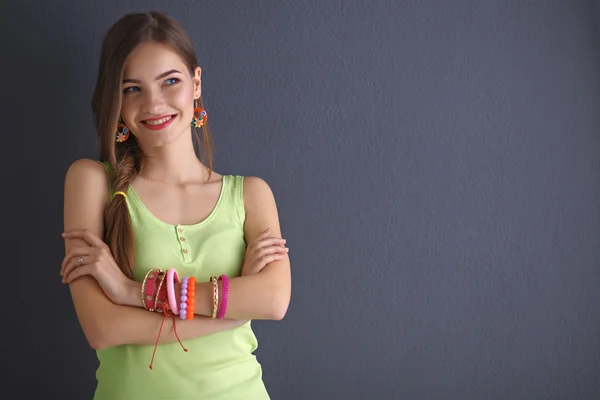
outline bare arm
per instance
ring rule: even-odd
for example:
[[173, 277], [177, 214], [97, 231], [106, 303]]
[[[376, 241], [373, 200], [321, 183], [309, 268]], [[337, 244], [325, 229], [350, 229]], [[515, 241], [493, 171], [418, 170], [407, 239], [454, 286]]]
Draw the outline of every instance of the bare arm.
[[[162, 316], [156, 313], [149, 312], [144, 309], [114, 304], [108, 299], [95, 279], [89, 276], [83, 276], [70, 283], [70, 289], [77, 317], [90, 346], [97, 349], [124, 344], [155, 344]], [[74, 229], [89, 229], [99, 237], [103, 238], [103, 211], [109, 200], [108, 180], [104, 167], [92, 160], [82, 159], [73, 163], [67, 172], [65, 180], [64, 207], [64, 232]], [[199, 316], [191, 320], [177, 320], [177, 333], [182, 340], [193, 338], [223, 331], [242, 325], [245, 321], [219, 320]], [[165, 323], [161, 336], [160, 343], [169, 343], [177, 340], [172, 329], [172, 322]], [[66, 253], [73, 246], [89, 245], [81, 239], [65, 239]], [[136, 285], [132, 280], [132, 288]]]
[[[226, 318], [237, 319], [256, 319], [281, 320], [286, 314], [291, 295], [291, 276], [289, 256], [285, 255], [282, 259], [269, 264], [258, 274], [230, 279], [229, 295]], [[266, 182], [259, 178], [253, 177], [247, 177], [244, 181], [244, 200], [246, 215], [244, 230], [245, 239], [248, 244], [253, 241], [267, 228], [271, 228], [271, 236], [281, 238], [280, 225], [275, 201], [272, 191]], [[208, 282], [197, 283], [195, 313], [209, 317], [212, 313], [212, 284]]]

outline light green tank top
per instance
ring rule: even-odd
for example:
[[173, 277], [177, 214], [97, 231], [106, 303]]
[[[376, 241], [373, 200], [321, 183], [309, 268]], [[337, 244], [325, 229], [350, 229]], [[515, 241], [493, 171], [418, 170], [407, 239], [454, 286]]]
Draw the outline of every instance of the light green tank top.
[[[98, 383], [94, 399], [99, 400], [203, 399], [252, 400], [270, 399], [262, 380], [262, 370], [253, 353], [257, 347], [257, 341], [249, 322], [243, 326], [222, 332], [184, 341], [185, 353], [178, 342], [158, 345], [152, 371], [149, 367], [154, 345], [122, 345], [96, 351], [100, 363], [96, 375]], [[171, 267], [176, 268], [180, 276], [195, 276], [198, 281], [208, 281], [210, 276], [224, 274], [230, 277], [240, 276], [245, 249], [243, 226], [245, 215], [242, 194], [243, 176], [224, 175], [220, 196], [211, 214], [202, 222], [192, 225], [173, 225], [165, 223], [158, 219], [144, 206], [133, 187], [129, 187], [126, 199], [135, 236], [135, 253], [134, 278], [141, 282], [149, 268], [159, 268], [165, 270]], [[108, 163], [103, 164], [111, 177], [111, 169]], [[111, 180], [111, 199], [114, 192]], [[178, 319], [177, 323], [185, 323]]]

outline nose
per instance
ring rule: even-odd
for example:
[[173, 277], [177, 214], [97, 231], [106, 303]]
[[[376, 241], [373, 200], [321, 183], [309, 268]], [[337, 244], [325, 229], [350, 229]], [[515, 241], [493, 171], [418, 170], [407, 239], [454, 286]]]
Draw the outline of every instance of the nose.
[[166, 103], [163, 94], [160, 89], [153, 89], [145, 90], [144, 97], [143, 112], [152, 115], [157, 115], [161, 113], [165, 108]]

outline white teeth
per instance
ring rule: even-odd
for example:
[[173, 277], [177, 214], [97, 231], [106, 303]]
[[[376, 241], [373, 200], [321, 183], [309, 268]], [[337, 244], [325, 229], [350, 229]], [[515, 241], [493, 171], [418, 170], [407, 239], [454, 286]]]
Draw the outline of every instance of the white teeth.
[[159, 125], [163, 123], [164, 123], [172, 118], [172, 116], [171, 116], [158, 120], [145, 121], [146, 124], [151, 125]]

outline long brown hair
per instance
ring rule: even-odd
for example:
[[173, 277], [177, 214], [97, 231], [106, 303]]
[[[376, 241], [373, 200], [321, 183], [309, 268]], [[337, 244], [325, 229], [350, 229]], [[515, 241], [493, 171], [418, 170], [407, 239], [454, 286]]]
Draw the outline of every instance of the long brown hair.
[[[102, 46], [97, 80], [92, 100], [92, 109], [100, 144], [100, 161], [108, 162], [113, 172], [111, 178], [114, 190], [126, 192], [130, 184], [140, 171], [143, 160], [141, 150], [134, 135], [130, 135], [128, 140], [122, 143], [115, 142], [115, 134], [122, 103], [122, 84], [124, 64], [127, 57], [140, 44], [150, 41], [168, 45], [179, 54], [192, 76], [198, 63], [192, 42], [180, 24], [171, 17], [162, 12], [153, 12], [129, 14], [122, 17], [106, 33]], [[134, 253], [134, 235], [125, 198], [117, 195], [110, 203], [105, 212], [105, 235], [104, 239], [109, 246], [117, 263], [126, 276], [133, 279]], [[192, 128], [196, 153], [201, 161], [208, 167], [210, 173], [213, 168], [212, 149], [208, 124], [202, 126], [202, 141], [196, 128]], [[201, 97], [198, 104], [203, 108]]]

